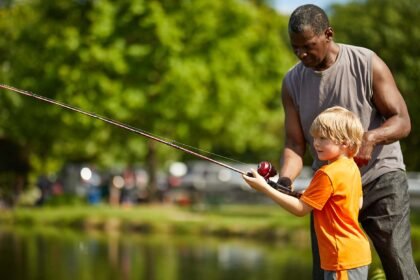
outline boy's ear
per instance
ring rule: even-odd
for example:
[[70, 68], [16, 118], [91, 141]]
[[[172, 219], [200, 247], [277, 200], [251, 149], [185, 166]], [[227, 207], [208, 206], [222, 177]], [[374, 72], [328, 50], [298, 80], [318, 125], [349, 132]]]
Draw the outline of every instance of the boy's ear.
[[349, 147], [349, 142], [346, 140], [342, 142], [341, 145], [346, 146], [344, 147]]
[[354, 156], [357, 150], [356, 145], [350, 141], [344, 141], [342, 144], [343, 148], [347, 149], [347, 151], [348, 155], [353, 156]]

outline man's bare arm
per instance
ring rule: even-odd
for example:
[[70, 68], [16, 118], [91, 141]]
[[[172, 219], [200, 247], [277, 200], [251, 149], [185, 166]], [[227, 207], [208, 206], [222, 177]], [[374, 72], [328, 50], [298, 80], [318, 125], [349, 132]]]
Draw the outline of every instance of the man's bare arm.
[[362, 146], [356, 158], [360, 162], [365, 164], [371, 159], [371, 155], [374, 147], [379, 144], [389, 144], [405, 137], [410, 133], [411, 129], [410, 119], [406, 104], [399, 90], [398, 89], [390, 70], [383, 60], [376, 55], [372, 57], [373, 78], [373, 101], [377, 109], [386, 119], [384, 123], [378, 128], [368, 131], [364, 134]]
[[290, 96], [287, 87], [283, 81], [282, 92], [282, 101], [285, 114], [285, 121], [284, 125], [285, 133], [285, 145], [281, 161], [281, 168], [279, 172], [279, 177], [289, 177], [292, 181], [298, 176], [302, 169], [303, 165], [303, 157], [305, 153], [306, 149], [306, 144], [302, 129], [300, 122], [300, 118], [298, 113]]

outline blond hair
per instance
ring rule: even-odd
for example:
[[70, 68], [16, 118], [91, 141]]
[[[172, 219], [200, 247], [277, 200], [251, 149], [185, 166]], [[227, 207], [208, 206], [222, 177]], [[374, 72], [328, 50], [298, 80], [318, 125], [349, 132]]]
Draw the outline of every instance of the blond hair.
[[334, 141], [338, 144], [344, 144], [348, 146], [348, 156], [353, 157], [357, 154], [360, 148], [364, 131], [363, 127], [358, 117], [352, 112], [340, 106], [335, 106], [327, 109], [317, 116], [317, 117], [313, 122], [310, 128], [310, 132], [313, 137], [324, 137]]

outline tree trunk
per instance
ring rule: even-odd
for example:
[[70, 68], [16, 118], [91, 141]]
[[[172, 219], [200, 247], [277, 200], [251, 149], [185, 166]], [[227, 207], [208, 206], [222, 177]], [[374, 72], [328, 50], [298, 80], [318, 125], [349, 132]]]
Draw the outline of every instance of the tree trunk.
[[152, 202], [157, 202], [158, 200], [158, 192], [157, 173], [158, 169], [157, 164], [158, 164], [157, 160], [156, 145], [155, 141], [151, 140], [148, 140], [147, 144], [148, 146], [148, 150], [146, 158], [146, 162], [149, 176], [149, 186], [148, 184], [149, 192], [149, 200]]

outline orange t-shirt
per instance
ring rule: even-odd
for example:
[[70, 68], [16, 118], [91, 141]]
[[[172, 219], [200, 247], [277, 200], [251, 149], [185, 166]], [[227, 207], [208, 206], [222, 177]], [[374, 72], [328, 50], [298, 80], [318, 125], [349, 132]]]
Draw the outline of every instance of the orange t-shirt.
[[371, 255], [369, 241], [358, 223], [359, 205], [360, 198], [362, 195], [362, 185], [360, 172], [353, 159], [343, 157], [327, 165], [322, 166], [315, 174], [309, 186], [300, 199], [304, 202], [313, 207], [314, 224], [318, 242], [322, 269], [332, 271], [345, 270], [367, 265], [371, 263]]

